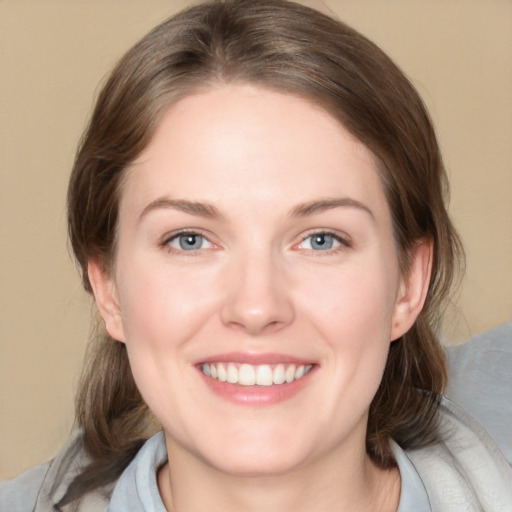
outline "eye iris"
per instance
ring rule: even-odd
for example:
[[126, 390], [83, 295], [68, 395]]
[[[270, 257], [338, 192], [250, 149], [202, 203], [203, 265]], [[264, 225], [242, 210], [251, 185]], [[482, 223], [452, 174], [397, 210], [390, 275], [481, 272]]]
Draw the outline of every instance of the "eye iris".
[[192, 250], [201, 248], [202, 242], [202, 237], [198, 235], [192, 234], [186, 234], [188, 235], [183, 235], [179, 237], [179, 244], [181, 249], [186, 250]]
[[317, 234], [312, 236], [311, 241], [311, 246], [313, 249], [324, 250], [331, 249], [333, 246], [333, 238], [331, 235], [323, 234]]

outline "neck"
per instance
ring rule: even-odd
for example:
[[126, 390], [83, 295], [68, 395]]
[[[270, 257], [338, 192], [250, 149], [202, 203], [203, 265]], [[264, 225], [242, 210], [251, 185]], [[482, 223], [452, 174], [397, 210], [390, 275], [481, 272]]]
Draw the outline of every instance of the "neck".
[[206, 510], [259, 512], [263, 510], [270, 512], [330, 512], [338, 510], [363, 512], [378, 510], [384, 512], [395, 512], [398, 506], [400, 491], [400, 477], [397, 469], [385, 470], [376, 467], [365, 454], [355, 460], [353, 456], [342, 459], [328, 456], [284, 474], [256, 476], [239, 476], [222, 472], [197, 460], [188, 460], [187, 464], [174, 449], [171, 458], [173, 462], [171, 470], [166, 464], [157, 477], [163, 502], [168, 512], [197, 512]]

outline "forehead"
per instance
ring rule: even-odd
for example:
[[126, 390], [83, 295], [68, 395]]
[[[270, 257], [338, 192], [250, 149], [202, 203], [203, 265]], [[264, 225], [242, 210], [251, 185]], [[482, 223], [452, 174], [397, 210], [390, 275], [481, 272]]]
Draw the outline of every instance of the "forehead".
[[350, 194], [360, 201], [382, 202], [383, 192], [378, 173], [378, 163], [371, 151], [351, 135], [334, 117], [318, 106], [300, 97], [255, 86], [238, 84], [218, 86], [207, 91], [190, 95], [171, 105], [161, 120], [149, 145], [128, 170], [121, 202], [132, 202], [128, 196], [134, 192], [140, 201], [151, 201], [159, 194], [165, 193], [194, 199], [227, 202], [233, 198], [250, 197], [259, 201], [301, 202], [310, 200], [312, 195], [325, 196]]

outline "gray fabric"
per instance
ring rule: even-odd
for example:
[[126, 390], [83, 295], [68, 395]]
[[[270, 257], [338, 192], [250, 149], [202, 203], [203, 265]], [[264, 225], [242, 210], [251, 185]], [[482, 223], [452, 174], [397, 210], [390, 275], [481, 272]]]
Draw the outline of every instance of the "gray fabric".
[[458, 404], [471, 415], [488, 431], [490, 435], [497, 443], [510, 464], [512, 464], [512, 321], [475, 336], [464, 344], [447, 349], [450, 379], [447, 395], [451, 400]]
[[156, 476], [158, 470], [167, 460], [167, 454], [164, 434], [160, 431], [147, 442], [121, 476], [114, 490], [108, 512], [124, 512], [128, 510], [135, 512], [166, 512], [159, 493]]
[[30, 512], [34, 509], [38, 494], [49, 467], [50, 463], [46, 463], [30, 469], [12, 481], [0, 482], [0, 512]]
[[391, 446], [393, 454], [398, 465], [401, 479], [401, 491], [399, 505], [397, 512], [431, 512], [429, 497], [422, 480], [414, 466], [407, 455], [395, 442], [391, 441]]
[[[87, 464], [89, 460], [83, 449], [80, 432], [75, 432], [57, 455], [51, 462], [32, 468], [15, 479], [10, 481], [0, 482], [0, 512], [54, 512], [54, 504], [58, 503], [64, 495], [70, 483], [83, 467]], [[92, 494], [88, 494], [81, 504], [79, 510], [75, 511], [73, 504], [63, 507], [62, 512], [101, 512], [105, 511], [110, 501], [109, 497], [115, 484], [111, 484], [101, 488]]]
[[[34, 512], [45, 512], [53, 509], [53, 505], [62, 499], [74, 478], [89, 461], [89, 459], [83, 449], [80, 432], [77, 431], [70, 439], [63, 450], [59, 453], [50, 466], [39, 493]], [[113, 485], [100, 488], [93, 494], [88, 494], [81, 504], [81, 510], [103, 511], [108, 504]], [[62, 512], [75, 512], [71, 504], [62, 508]]]
[[494, 441], [480, 424], [462, 409], [447, 399], [443, 399], [439, 412], [440, 426], [440, 441], [432, 445], [420, 449], [407, 451], [407, 455], [412, 462], [421, 478], [427, 492], [431, 506], [432, 512], [487, 512], [512, 512], [512, 469]]

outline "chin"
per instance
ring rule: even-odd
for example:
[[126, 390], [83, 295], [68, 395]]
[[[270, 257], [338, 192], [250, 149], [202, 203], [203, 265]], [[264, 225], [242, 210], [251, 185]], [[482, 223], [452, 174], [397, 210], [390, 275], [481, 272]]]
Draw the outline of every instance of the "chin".
[[242, 458], [240, 454], [236, 454], [232, 457], [224, 457], [222, 461], [217, 461], [211, 464], [216, 469], [226, 474], [243, 478], [252, 477], [269, 477], [283, 475], [291, 472], [300, 466], [301, 462], [289, 456], [284, 457], [281, 455], [270, 453], [260, 453], [256, 456], [249, 458]]
[[[307, 442], [293, 443], [290, 439], [279, 436], [248, 436], [243, 439], [235, 440], [227, 435], [222, 444], [216, 444], [220, 449], [213, 452], [209, 450], [203, 452], [211, 466], [226, 474], [243, 477], [272, 476], [288, 473], [306, 463], [312, 454], [307, 451]], [[225, 446], [228, 441], [230, 446]]]

